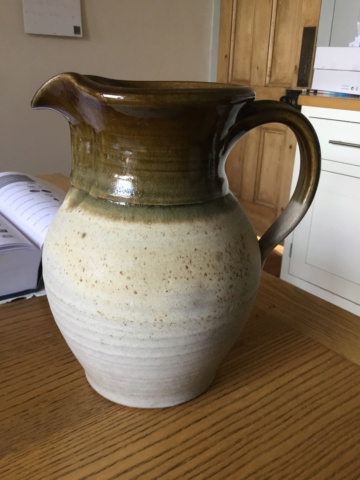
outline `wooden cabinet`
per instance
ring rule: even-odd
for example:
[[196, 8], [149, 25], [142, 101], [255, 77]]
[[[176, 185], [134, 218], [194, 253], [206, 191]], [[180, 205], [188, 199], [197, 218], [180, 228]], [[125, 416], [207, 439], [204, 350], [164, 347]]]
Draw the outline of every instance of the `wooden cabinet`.
[[[286, 93], [286, 89], [297, 89], [310, 86], [311, 74], [307, 83], [298, 84], [298, 77], [304, 27], [317, 27], [320, 13], [321, 0], [222, 0], [219, 45], [218, 72], [218, 81], [250, 86], [256, 91], [256, 98], [278, 100]], [[228, 158], [226, 167], [231, 189], [239, 199], [252, 220], [258, 235], [262, 234], [279, 214], [288, 201], [296, 143], [295, 137], [289, 129], [279, 124], [269, 124], [258, 128], [251, 132], [236, 145]], [[314, 50], [311, 46], [305, 51], [311, 72]]]
[[[302, 221], [292, 234], [286, 239], [281, 272], [281, 278], [360, 316], [360, 112], [313, 107], [303, 107], [303, 112], [310, 120], [318, 134], [322, 151], [322, 167], [319, 185], [313, 204]], [[296, 156], [293, 185], [297, 178], [298, 155]]]

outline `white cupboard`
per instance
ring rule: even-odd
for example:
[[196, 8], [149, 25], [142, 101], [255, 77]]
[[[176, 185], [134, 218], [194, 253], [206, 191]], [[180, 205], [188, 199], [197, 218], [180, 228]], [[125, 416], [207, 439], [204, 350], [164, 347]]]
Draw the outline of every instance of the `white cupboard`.
[[[313, 203], [305, 217], [295, 230], [285, 241], [281, 272], [281, 278], [303, 289], [354, 313], [360, 316], [360, 112], [305, 106], [301, 111], [312, 123], [318, 135], [322, 153], [322, 166], [319, 186]], [[298, 160], [297, 151], [293, 181], [293, 189], [297, 180]]]

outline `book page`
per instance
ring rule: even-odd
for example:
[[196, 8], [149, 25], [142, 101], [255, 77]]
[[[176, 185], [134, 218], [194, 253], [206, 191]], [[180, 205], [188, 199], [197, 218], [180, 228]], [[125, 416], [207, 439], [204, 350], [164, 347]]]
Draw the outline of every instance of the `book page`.
[[0, 249], [5, 249], [28, 248], [36, 248], [27, 237], [26, 237], [18, 230], [4, 217], [0, 213]]
[[16, 172], [5, 172], [0, 174], [0, 213], [5, 217], [27, 236], [35, 245], [41, 248], [43, 244], [48, 228], [53, 218], [64, 198], [65, 194], [45, 182], [28, 175]]

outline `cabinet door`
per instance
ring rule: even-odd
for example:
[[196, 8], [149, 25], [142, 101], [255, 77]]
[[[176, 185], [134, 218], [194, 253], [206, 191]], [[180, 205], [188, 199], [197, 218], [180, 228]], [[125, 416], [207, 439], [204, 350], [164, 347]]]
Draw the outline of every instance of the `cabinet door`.
[[[293, 277], [308, 282], [308, 290], [313, 292], [311, 285], [318, 287], [324, 291], [354, 303], [353, 312], [359, 314], [360, 310], [360, 181], [360, 167], [348, 166], [347, 171], [340, 174], [325, 168], [331, 162], [324, 162], [325, 166], [322, 172], [318, 190], [313, 205], [293, 234], [291, 250], [287, 273]], [[341, 302], [334, 302], [346, 308]], [[333, 301], [325, 295], [319, 295]]]
[[[256, 99], [269, 99], [278, 100], [286, 93], [286, 89], [296, 89], [303, 32], [303, 27], [317, 27], [320, 13], [321, 0], [222, 0], [219, 44], [218, 81], [250, 86], [256, 90]], [[243, 138], [230, 154], [226, 167], [231, 189], [239, 199], [253, 222], [257, 232], [260, 236], [279, 214], [288, 201], [296, 142], [294, 135], [284, 126], [271, 124], [260, 128]], [[308, 61], [312, 63], [312, 49]]]

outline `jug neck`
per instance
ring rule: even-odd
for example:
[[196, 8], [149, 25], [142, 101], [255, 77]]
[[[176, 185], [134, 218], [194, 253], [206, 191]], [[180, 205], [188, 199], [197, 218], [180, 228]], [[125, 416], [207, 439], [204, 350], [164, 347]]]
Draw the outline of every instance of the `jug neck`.
[[72, 162], [71, 182], [73, 186], [86, 192], [95, 197], [122, 203], [153, 205], [178, 205], [204, 202], [218, 198], [228, 193], [228, 184], [224, 169], [225, 156], [224, 139], [244, 106], [255, 98], [251, 89], [201, 82], [127, 82], [74, 74], [61, 74], [48, 82], [38, 91], [33, 100], [33, 108], [52, 108], [63, 114], [71, 124]]

